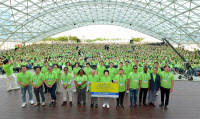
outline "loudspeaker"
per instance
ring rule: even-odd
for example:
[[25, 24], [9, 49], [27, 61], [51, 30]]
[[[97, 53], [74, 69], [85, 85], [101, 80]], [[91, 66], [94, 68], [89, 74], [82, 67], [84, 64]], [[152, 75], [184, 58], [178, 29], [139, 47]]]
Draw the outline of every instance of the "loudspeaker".
[[77, 43], [81, 42], [80, 41], [80, 39], [77, 39]]
[[133, 43], [133, 40], [130, 40], [130, 44]]

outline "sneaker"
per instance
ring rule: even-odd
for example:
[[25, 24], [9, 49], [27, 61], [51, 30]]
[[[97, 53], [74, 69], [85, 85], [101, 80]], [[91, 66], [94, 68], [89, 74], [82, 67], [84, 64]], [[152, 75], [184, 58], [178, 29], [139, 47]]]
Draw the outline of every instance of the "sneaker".
[[34, 107], [36, 107], [40, 105], [40, 103], [38, 102], [36, 103], [35, 103]]
[[104, 102], [103, 107], [104, 109], [106, 105], [106, 104]]
[[146, 103], [142, 104], [146, 107], [148, 107], [148, 105]]
[[72, 101], [70, 101], [70, 106], [72, 106]]
[[79, 103], [78, 101], [77, 105], [81, 105], [80, 101]]
[[92, 107], [94, 106], [94, 103], [93, 103], [89, 106]]
[[124, 107], [125, 106], [121, 105], [122, 109], [124, 109]]
[[139, 102], [139, 106], [141, 106], [141, 102]]
[[164, 107], [166, 111], [168, 109], [167, 105]]
[[57, 102], [54, 102], [53, 105], [54, 108], [57, 104]]
[[76, 89], [73, 91], [76, 92]]
[[149, 107], [152, 103], [148, 103]]
[[116, 108], [119, 108], [119, 105], [116, 105]]
[[162, 102], [159, 106], [161, 107], [165, 105], [163, 104]]
[[159, 95], [157, 91], [156, 96], [158, 96]]
[[127, 90], [126, 93], [129, 94], [129, 90]]
[[12, 90], [12, 89], [8, 89], [7, 92], [13, 91]]
[[154, 107], [155, 107], [155, 104], [154, 103], [150, 104]]
[[136, 105], [133, 107], [138, 108], [137, 104], [133, 104]]
[[133, 108], [133, 105], [131, 103], [130, 108]]
[[42, 106], [45, 106], [45, 102], [42, 102]]
[[110, 107], [108, 103], [107, 105], [107, 109], [111, 108]]
[[32, 106], [34, 103], [34, 101], [32, 100], [30, 101], [29, 101]]
[[98, 104], [97, 105], [96, 103], [95, 108], [98, 108]]
[[18, 87], [14, 88], [14, 90], [19, 90], [20, 88], [21, 87]]
[[49, 105], [50, 108], [54, 103], [53, 100]]
[[64, 101], [63, 102], [61, 106], [65, 106], [67, 103], [68, 102]]
[[22, 107], [23, 109], [26, 105], [26, 103], [22, 103]]

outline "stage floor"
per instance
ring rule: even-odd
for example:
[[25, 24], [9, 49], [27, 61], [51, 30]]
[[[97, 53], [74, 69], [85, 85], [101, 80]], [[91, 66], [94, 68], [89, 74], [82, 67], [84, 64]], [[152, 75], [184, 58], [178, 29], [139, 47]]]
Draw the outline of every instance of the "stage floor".
[[[80, 118], [84, 119], [85, 118], [89, 118], [120, 119], [124, 118], [125, 119], [148, 119], [146, 118], [155, 119], [200, 119], [200, 82], [180, 81], [175, 81], [175, 86], [173, 91], [170, 96], [170, 103], [167, 111], [162, 108], [158, 106], [160, 102], [160, 94], [157, 98], [156, 103], [156, 108], [150, 107], [146, 107], [142, 106], [138, 108], [134, 108], [130, 109], [129, 106], [129, 96], [127, 93], [125, 96], [124, 103], [125, 109], [123, 110], [115, 108], [116, 104], [116, 99], [110, 99], [110, 109], [102, 108], [102, 98], [99, 99], [99, 108], [90, 108], [90, 96], [88, 91], [87, 94], [87, 102], [86, 106], [77, 106], [76, 99], [76, 93], [73, 93], [73, 105], [71, 108], [68, 103], [65, 107], [61, 107], [62, 101], [62, 92], [58, 93], [57, 92], [58, 104], [56, 107], [47, 107], [50, 102], [50, 94], [45, 94], [47, 106], [45, 107], [39, 106], [41, 107], [35, 107], [28, 103], [25, 108], [21, 108], [21, 104], [22, 102], [20, 90], [16, 91], [6, 92], [6, 79], [1, 77], [0, 90], [1, 95], [0, 108], [0, 119], [53, 119], [57, 118], [62, 119], [66, 118], [71, 119]], [[28, 92], [27, 94], [27, 103], [28, 101]], [[35, 95], [34, 100], [35, 102]]]

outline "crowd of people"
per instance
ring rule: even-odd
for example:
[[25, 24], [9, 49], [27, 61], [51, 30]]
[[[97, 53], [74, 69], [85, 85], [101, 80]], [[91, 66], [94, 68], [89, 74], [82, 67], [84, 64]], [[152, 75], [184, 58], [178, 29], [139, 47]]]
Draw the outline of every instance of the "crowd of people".
[[[104, 50], [104, 44], [86, 44], [78, 46], [74, 44], [35, 44], [21, 47], [16, 50], [9, 51], [1, 54], [1, 67], [6, 74], [7, 80], [7, 91], [16, 90], [21, 89], [22, 99], [22, 107], [26, 107], [26, 90], [29, 94], [29, 100], [31, 104], [34, 104], [32, 92], [34, 92], [36, 99], [35, 107], [40, 105], [40, 95], [42, 99], [42, 105], [45, 106], [45, 93], [50, 92], [52, 100], [49, 106], [56, 106], [57, 102], [56, 96], [56, 92], [60, 92], [62, 88], [63, 96], [63, 101], [62, 106], [66, 106], [68, 95], [70, 104], [72, 107], [72, 83], [76, 84], [74, 92], [77, 92], [77, 105], [81, 105], [81, 101], [86, 106], [86, 91], [91, 91], [91, 83], [97, 82], [110, 83], [117, 83], [119, 87], [119, 98], [117, 98], [117, 103], [116, 108], [124, 108], [123, 101], [125, 93], [130, 93], [130, 107], [138, 107], [137, 102], [138, 91], [139, 93], [139, 106], [144, 105], [146, 106], [151, 105], [155, 107], [156, 94], [159, 90], [161, 93], [161, 104], [158, 106], [163, 106], [167, 109], [170, 94], [173, 90], [174, 82], [174, 74], [169, 71], [173, 69], [180, 72], [184, 69], [182, 60], [168, 45], [155, 46], [147, 45], [132, 45], [128, 44], [118, 45], [110, 45], [108, 50]], [[200, 62], [196, 59], [194, 53], [183, 49], [177, 48], [177, 51], [190, 63], [192, 67], [199, 67]], [[98, 97], [91, 97], [91, 107], [98, 107]], [[109, 108], [109, 98], [105, 97], [104, 99], [103, 106]], [[35, 73], [33, 74], [26, 70], [34, 68]], [[19, 72], [16, 79], [14, 73], [15, 72]], [[147, 93], [148, 95], [148, 104], [146, 103]], [[17, 82], [21, 86], [17, 87]], [[13, 89], [11, 85], [13, 82]], [[34, 91], [32, 91], [33, 87]]]

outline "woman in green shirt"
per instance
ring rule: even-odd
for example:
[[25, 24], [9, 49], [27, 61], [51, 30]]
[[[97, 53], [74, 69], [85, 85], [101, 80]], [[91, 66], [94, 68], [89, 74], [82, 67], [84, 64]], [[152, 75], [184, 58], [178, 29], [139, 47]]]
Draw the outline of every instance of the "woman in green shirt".
[[79, 67], [79, 63], [77, 61], [75, 64], [75, 68], [73, 70], [74, 78], [78, 72], [81, 68]]
[[66, 61], [66, 66], [68, 69], [68, 71], [71, 75], [72, 70], [72, 66], [71, 68], [70, 63], [69, 60], [67, 63]]
[[57, 82], [56, 84], [57, 78], [57, 74], [54, 72], [52, 72], [53, 68], [52, 67], [48, 67], [48, 72], [46, 72], [45, 77], [45, 81], [44, 81], [46, 85], [47, 86], [49, 91], [51, 95], [52, 101], [49, 106], [49, 107], [54, 106], [55, 107], [57, 103], [56, 98], [56, 94], [55, 93], [57, 86]]
[[[105, 83], [111, 83], [112, 81], [111, 77], [109, 75], [109, 71], [108, 70], [104, 70], [104, 76], [100, 78], [100, 82]], [[106, 105], [108, 109], [110, 107], [109, 104], [109, 98], [108, 97], [104, 97], [103, 105], [103, 109]]]
[[[84, 68], [84, 72], [85, 72], [88, 79], [89, 75], [91, 75], [91, 72], [92, 68], [90, 67], [90, 63], [86, 63], [86, 66], [88, 67]], [[87, 83], [87, 87], [86, 91], [89, 91], [89, 83]]]
[[81, 103], [82, 100], [85, 107], [86, 103], [86, 94], [87, 82], [86, 84], [87, 80], [87, 77], [85, 73], [81, 68], [76, 75], [74, 83], [75, 83], [76, 88], [78, 96], [77, 99], [77, 105], [80, 105]]
[[[79, 67], [79, 63], [77, 61], [75, 64], [75, 68], [73, 68], [73, 73], [75, 78], [76, 76], [76, 75], [81, 68]], [[75, 93], [76, 91], [76, 87], [74, 91]]]

